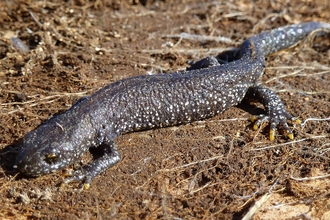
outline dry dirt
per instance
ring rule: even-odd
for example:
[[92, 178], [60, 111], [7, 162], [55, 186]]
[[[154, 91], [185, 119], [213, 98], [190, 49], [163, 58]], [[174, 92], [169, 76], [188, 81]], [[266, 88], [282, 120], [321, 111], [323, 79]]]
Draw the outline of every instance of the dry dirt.
[[[273, 142], [268, 140], [268, 126], [253, 132], [249, 116], [260, 113], [260, 108], [245, 106], [234, 107], [214, 118], [182, 126], [146, 131], [124, 135], [116, 141], [124, 159], [117, 165], [94, 179], [89, 190], [81, 190], [79, 184], [69, 184], [64, 189], [59, 188], [62, 179], [61, 172], [36, 178], [27, 178], [19, 174], [12, 168], [19, 148], [14, 143], [55, 113], [64, 111], [81, 97], [92, 93], [105, 85], [127, 77], [185, 69], [187, 60], [197, 60], [210, 55], [216, 55], [227, 48], [237, 47], [245, 38], [262, 31], [289, 24], [310, 21], [330, 22], [330, 0], [293, 0], [255, 1], [243, 0], [211, 1], [186, 0], [182, 1], [168, 0], [161, 1], [149, 0], [104, 1], [72, 0], [62, 1], [2, 0], [0, 4], [0, 73], [0, 218], [5, 219], [227, 219], [241, 219], [250, 211], [256, 210], [252, 219], [329, 219], [330, 213], [330, 166], [330, 87], [330, 35], [307, 40], [290, 49], [275, 54], [268, 58], [266, 72], [260, 81], [278, 93], [287, 107], [288, 111], [302, 120], [302, 126], [292, 125], [296, 139], [290, 142], [280, 131]], [[92, 160], [91, 154], [87, 153], [75, 166], [80, 166]], [[10, 37], [16, 37], [22, 40], [23, 44], [12, 44]], [[29, 52], [21, 52], [24, 48], [24, 44], [29, 48]]]

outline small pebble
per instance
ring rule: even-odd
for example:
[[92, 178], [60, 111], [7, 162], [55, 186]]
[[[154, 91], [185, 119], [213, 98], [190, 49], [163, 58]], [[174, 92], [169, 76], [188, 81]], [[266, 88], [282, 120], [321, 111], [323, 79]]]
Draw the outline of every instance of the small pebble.
[[12, 44], [19, 52], [24, 53], [29, 52], [30, 50], [28, 46], [20, 39], [15, 37], [11, 37], [10, 39], [12, 43]]

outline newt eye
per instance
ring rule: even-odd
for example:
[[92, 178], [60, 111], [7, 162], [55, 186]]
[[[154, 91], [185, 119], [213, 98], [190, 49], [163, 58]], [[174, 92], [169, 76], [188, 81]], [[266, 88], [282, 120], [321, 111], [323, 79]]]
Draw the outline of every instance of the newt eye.
[[58, 156], [54, 153], [49, 153], [51, 154], [46, 154], [44, 157], [45, 162], [47, 162], [49, 164], [53, 164], [57, 162], [58, 158]]

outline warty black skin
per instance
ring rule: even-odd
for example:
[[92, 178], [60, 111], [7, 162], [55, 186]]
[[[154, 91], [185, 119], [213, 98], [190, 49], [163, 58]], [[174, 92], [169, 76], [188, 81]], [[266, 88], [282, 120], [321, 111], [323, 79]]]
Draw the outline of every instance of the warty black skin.
[[53, 117], [25, 136], [16, 162], [16, 166], [20, 172], [30, 176], [37, 176], [50, 173], [63, 168], [79, 160], [90, 147], [104, 146], [103, 156], [73, 173], [71, 178], [67, 179], [63, 182], [82, 181], [88, 185], [94, 177], [113, 166], [121, 160], [121, 156], [113, 141], [119, 136], [129, 132], [178, 125], [208, 118], [221, 113], [240, 102], [245, 98], [258, 100], [265, 105], [267, 115], [259, 117], [258, 123], [268, 120], [274, 130], [279, 124], [292, 134], [285, 120], [294, 118], [287, 113], [283, 104], [276, 94], [259, 84], [259, 79], [263, 73], [265, 56], [293, 45], [317, 29], [325, 29], [330, 30], [330, 24], [313, 22], [287, 26], [264, 32], [248, 39], [243, 43], [239, 51], [240, 59], [221, 65], [213, 58], [206, 58], [196, 63], [191, 70], [187, 71], [128, 78], [108, 85], [90, 96], [82, 99], [65, 112]]

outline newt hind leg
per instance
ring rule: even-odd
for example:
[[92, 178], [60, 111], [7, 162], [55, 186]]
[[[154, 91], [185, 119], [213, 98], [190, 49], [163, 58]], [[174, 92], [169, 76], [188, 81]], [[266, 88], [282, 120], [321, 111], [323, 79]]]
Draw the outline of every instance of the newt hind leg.
[[211, 56], [207, 57], [197, 61], [191, 61], [187, 63], [191, 66], [186, 69], [188, 70], [194, 70], [198, 69], [207, 68], [211, 66], [217, 66], [219, 65], [228, 63], [238, 59], [241, 58], [241, 49], [239, 48], [233, 48], [235, 49], [228, 50], [221, 53], [216, 56], [217, 57]]
[[285, 130], [287, 135], [289, 139], [293, 139], [294, 137], [293, 133], [287, 123], [287, 120], [295, 121], [298, 125], [301, 121], [287, 112], [284, 105], [281, 100], [276, 93], [269, 89], [260, 85], [256, 85], [258, 86], [250, 87], [244, 99], [247, 100], [255, 100], [260, 102], [264, 105], [267, 114], [263, 115], [253, 116], [251, 120], [255, 123], [253, 127], [256, 131], [260, 125], [265, 122], [270, 122], [270, 128], [269, 139], [274, 140], [277, 127], [280, 126]]

